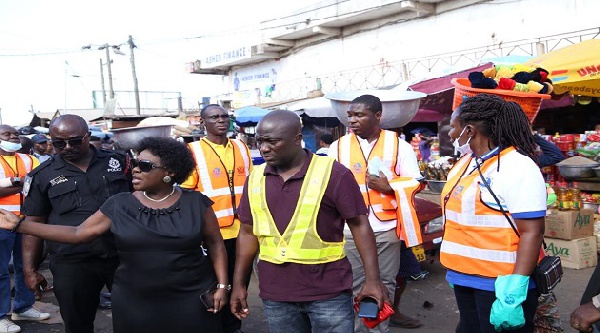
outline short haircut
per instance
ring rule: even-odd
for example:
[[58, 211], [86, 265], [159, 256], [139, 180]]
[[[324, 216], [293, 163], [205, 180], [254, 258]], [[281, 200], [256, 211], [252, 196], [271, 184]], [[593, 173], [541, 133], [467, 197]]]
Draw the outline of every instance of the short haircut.
[[324, 143], [329, 145], [333, 143], [334, 139], [333, 135], [329, 134], [323, 134], [320, 138], [320, 140], [324, 142]]
[[379, 98], [375, 96], [371, 95], [362, 95], [352, 100], [351, 104], [362, 104], [369, 110], [374, 113], [381, 111], [382, 111], [382, 104]]
[[207, 110], [213, 108], [219, 108], [224, 110], [224, 109], [221, 105], [217, 104], [210, 104], [201, 109], [200, 113], [200, 117], [203, 118], [205, 118]]
[[141, 140], [136, 151], [141, 152], [148, 149], [152, 154], [159, 157], [164, 167], [169, 171], [174, 173], [173, 182], [180, 184], [184, 182], [191, 174], [195, 168], [196, 164], [193, 155], [186, 145], [172, 138], [154, 137], [146, 137]]

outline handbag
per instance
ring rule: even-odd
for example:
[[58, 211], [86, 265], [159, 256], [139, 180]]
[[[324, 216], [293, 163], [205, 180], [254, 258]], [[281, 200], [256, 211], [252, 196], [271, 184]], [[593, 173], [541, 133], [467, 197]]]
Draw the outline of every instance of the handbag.
[[[383, 305], [378, 314], [377, 318], [369, 319], [371, 318], [361, 318], [364, 324], [370, 329], [374, 328], [387, 319], [395, 312], [390, 305], [383, 301]], [[358, 313], [360, 309], [360, 305], [357, 297], [354, 300], [354, 310]]]
[[[548, 294], [560, 281], [563, 275], [563, 271], [560, 257], [548, 255], [545, 253], [545, 255], [536, 266], [533, 275], [530, 277], [534, 279], [539, 294]], [[506, 212], [503, 208], [499, 200], [483, 176], [481, 172], [479, 164], [476, 159], [477, 169], [484, 185], [492, 196], [511, 227], [517, 236], [520, 237], [520, 235], [516, 228], [511, 221]], [[546, 252], [547, 247], [545, 241], [542, 241], [544, 250]]]
[[[563, 275], [563, 271], [560, 256], [553, 256], [545, 255], [535, 268], [533, 276], [537, 287], [538, 292], [542, 295], [550, 293], [556, 285], [560, 282]], [[544, 247], [546, 247], [545, 242], [544, 243]]]

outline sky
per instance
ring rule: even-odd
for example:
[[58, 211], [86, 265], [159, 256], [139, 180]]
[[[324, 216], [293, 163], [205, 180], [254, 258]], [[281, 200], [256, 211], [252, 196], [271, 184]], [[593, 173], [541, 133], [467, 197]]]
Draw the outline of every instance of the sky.
[[[133, 91], [133, 83], [129, 47], [126, 43], [131, 34], [137, 47], [134, 52], [139, 91], [160, 91], [179, 92], [183, 95], [183, 108], [196, 108], [202, 96], [210, 96], [220, 93], [211, 90], [210, 79], [205, 76], [185, 73], [185, 64], [230, 46], [239, 46], [240, 40], [247, 42], [249, 38], [258, 38], [258, 22], [298, 9], [298, 5], [272, 0], [231, 0], [209, 1], [173, 0], [166, 2], [124, 0], [105, 0], [96, 2], [76, 0], [45, 1], [41, 0], [0, 0], [0, 111], [2, 123], [15, 126], [26, 125], [32, 117], [31, 110], [38, 112], [53, 112], [59, 109], [93, 108], [92, 91], [101, 91], [100, 59], [106, 62], [105, 51], [97, 49], [103, 45], [122, 45], [120, 49], [125, 55], [111, 53], [114, 91]], [[105, 84], [108, 91], [108, 77], [104, 68]], [[89, 50], [81, 48], [90, 44]]]

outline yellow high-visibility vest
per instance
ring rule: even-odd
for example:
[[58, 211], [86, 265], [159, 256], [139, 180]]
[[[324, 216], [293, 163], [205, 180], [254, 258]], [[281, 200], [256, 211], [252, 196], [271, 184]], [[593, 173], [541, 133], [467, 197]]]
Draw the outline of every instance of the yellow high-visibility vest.
[[267, 205], [264, 174], [265, 164], [255, 167], [248, 178], [248, 196], [253, 219], [253, 232], [258, 238], [260, 246], [259, 259], [278, 264], [289, 262], [304, 264], [317, 264], [336, 261], [345, 257], [344, 245], [346, 241], [336, 242], [325, 242], [318, 236], [316, 225], [317, 217], [322, 199], [329, 181], [334, 160], [328, 157], [313, 155], [302, 185], [298, 202], [293, 215], [284, 233], [280, 234]]

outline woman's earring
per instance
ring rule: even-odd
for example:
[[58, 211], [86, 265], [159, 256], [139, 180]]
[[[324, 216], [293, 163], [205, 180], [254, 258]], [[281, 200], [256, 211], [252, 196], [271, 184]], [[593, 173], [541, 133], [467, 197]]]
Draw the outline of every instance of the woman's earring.
[[171, 177], [167, 175], [163, 177], [163, 182], [166, 183], [170, 183], [171, 181]]

